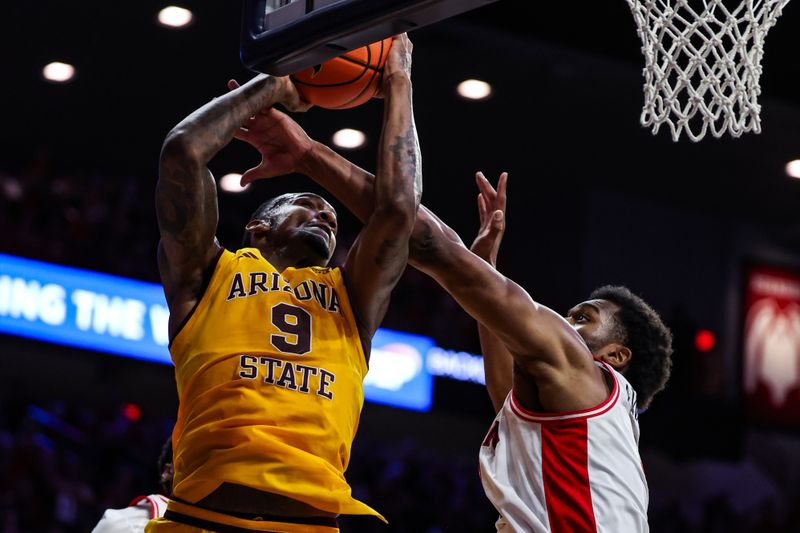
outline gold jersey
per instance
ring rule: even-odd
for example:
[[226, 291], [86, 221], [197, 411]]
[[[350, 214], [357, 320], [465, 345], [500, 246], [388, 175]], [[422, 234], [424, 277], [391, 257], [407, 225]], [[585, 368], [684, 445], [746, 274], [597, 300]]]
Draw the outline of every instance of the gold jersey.
[[196, 502], [227, 482], [292, 498], [331, 513], [381, 515], [353, 497], [344, 476], [363, 403], [363, 380], [368, 368], [341, 271], [337, 268], [289, 268], [280, 273], [254, 248], [243, 248], [234, 253], [223, 249], [202, 299], [169, 346], [174, 364], [180, 405], [173, 436], [175, 474], [172, 494], [181, 501]]

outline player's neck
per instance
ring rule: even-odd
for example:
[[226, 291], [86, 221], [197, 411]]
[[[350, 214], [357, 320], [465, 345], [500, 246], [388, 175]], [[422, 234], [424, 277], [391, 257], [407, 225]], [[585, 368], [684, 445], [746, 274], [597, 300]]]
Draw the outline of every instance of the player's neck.
[[294, 253], [290, 250], [286, 248], [277, 248], [268, 250], [260, 249], [263, 256], [271, 265], [281, 272], [290, 267], [297, 268], [303, 268], [313, 266], [323, 266], [319, 258], [307, 253], [300, 254]]

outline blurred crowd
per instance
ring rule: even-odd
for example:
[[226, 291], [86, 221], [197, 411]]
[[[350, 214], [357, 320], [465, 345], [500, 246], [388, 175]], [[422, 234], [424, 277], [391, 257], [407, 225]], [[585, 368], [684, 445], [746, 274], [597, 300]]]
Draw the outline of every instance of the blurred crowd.
[[0, 223], [5, 229], [0, 235], [0, 250], [20, 256], [147, 280], [155, 280], [155, 245], [156, 231], [151, 182], [146, 189], [140, 181], [78, 172], [72, 173], [52, 172], [45, 154], [38, 159], [23, 171], [12, 173], [0, 171]]

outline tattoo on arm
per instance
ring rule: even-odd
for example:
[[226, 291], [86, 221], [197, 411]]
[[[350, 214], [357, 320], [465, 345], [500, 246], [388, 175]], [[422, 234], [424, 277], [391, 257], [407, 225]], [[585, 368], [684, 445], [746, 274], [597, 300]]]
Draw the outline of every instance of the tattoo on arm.
[[388, 147], [394, 156], [396, 163], [400, 168], [402, 175], [417, 174], [418, 154], [416, 147], [416, 137], [414, 133], [413, 128], [409, 128], [404, 135], [397, 135], [393, 144]]
[[162, 161], [161, 175], [156, 187], [156, 204], [159, 227], [165, 252], [172, 267], [190, 266], [194, 262], [202, 263], [214, 245], [214, 235], [218, 218], [215, 181], [206, 167], [201, 169], [173, 160]]
[[157, 186], [158, 195], [157, 202], [157, 211], [159, 224], [162, 234], [166, 233], [175, 238], [179, 238], [180, 234], [185, 230], [188, 223], [190, 206], [187, 197], [187, 188], [184, 182], [170, 179], [160, 179]]

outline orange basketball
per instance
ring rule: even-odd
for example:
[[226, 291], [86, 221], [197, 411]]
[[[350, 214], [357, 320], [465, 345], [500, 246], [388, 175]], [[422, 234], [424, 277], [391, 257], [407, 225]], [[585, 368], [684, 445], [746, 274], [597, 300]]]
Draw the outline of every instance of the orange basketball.
[[383, 68], [393, 39], [390, 38], [356, 49], [311, 68], [292, 74], [290, 77], [303, 99], [317, 106], [328, 109], [342, 109], [355, 107], [365, 103], [374, 96], [380, 86]]

